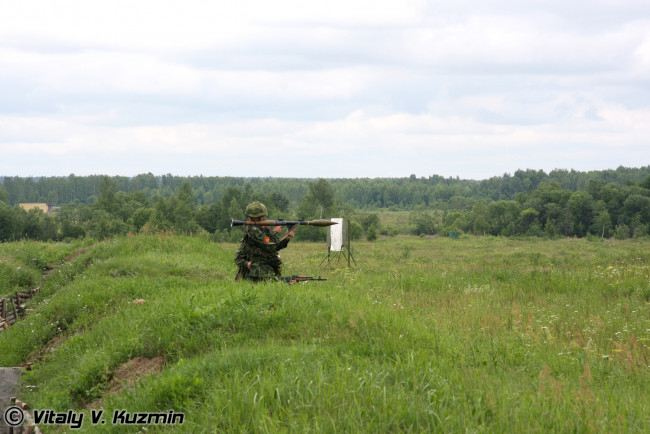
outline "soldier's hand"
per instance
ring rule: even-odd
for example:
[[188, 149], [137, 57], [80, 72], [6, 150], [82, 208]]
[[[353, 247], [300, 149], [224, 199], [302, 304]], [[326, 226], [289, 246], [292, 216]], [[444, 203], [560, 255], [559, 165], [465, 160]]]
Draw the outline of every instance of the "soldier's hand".
[[282, 226], [275, 226], [273, 229], [273, 231], [279, 234], [282, 232]]
[[292, 239], [293, 238], [295, 234], [295, 230], [291, 230], [287, 232], [286, 236], [288, 239]]
[[250, 271], [252, 266], [252, 261], [248, 261], [247, 266], [247, 267]]

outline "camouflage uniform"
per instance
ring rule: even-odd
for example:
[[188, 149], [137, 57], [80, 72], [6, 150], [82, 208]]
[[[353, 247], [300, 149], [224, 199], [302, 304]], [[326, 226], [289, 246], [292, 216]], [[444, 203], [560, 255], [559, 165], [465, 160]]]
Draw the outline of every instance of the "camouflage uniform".
[[[287, 246], [289, 242], [288, 238], [281, 239], [279, 234], [265, 227], [257, 226], [244, 226], [245, 235], [235, 256], [235, 262], [238, 267], [237, 279], [248, 279], [256, 281], [275, 279], [282, 274], [280, 272], [282, 262], [277, 252]], [[251, 260], [251, 269], [249, 270], [247, 264]]]
[[[244, 227], [244, 237], [235, 256], [235, 262], [238, 267], [237, 280], [242, 279], [246, 279], [254, 281], [273, 280], [280, 276], [281, 262], [280, 258], [277, 252], [287, 246], [289, 242], [289, 238], [281, 238], [280, 234], [264, 226], [249, 225]], [[262, 204], [258, 202], [253, 202], [247, 206], [246, 213], [246, 217], [263, 217], [267, 215], [266, 207]], [[249, 269], [247, 263], [251, 261], [251, 268]]]

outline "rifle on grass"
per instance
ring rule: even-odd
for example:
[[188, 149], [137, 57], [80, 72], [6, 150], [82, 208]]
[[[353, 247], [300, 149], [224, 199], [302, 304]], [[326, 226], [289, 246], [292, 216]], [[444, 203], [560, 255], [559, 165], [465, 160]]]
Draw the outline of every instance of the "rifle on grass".
[[293, 283], [309, 281], [325, 281], [328, 279], [325, 279], [320, 276], [316, 278], [309, 276], [305, 276], [293, 275], [291, 276], [281, 276], [280, 279], [287, 283]]

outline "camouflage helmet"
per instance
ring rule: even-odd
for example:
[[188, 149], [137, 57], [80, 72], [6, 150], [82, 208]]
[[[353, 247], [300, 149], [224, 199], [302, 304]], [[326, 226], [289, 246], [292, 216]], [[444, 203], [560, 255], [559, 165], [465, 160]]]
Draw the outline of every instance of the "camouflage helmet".
[[267, 209], [263, 203], [257, 202], [251, 202], [246, 208], [245, 213], [246, 217], [263, 217], [268, 215]]

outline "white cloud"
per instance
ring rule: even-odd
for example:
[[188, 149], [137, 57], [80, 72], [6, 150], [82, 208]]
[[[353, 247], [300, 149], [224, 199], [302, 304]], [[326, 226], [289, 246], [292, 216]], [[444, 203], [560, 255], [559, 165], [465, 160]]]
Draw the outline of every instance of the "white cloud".
[[371, 0], [357, 0], [353, 2], [336, 0], [325, 3], [306, 2], [298, 0], [281, 0], [273, 2], [262, 2], [254, 0], [244, 0], [237, 2], [207, 2], [198, 0], [174, 1], [153, 0], [97, 2], [63, 0], [55, 2], [45, 1], [26, 0], [19, 2], [5, 2], [0, 25], [4, 34], [9, 36], [47, 39], [63, 44], [79, 44], [90, 46], [159, 50], [205, 49], [210, 47], [237, 46], [238, 41], [249, 41], [275, 28], [280, 29], [295, 26], [303, 28], [325, 26], [406, 26], [419, 19], [423, 1]]
[[18, 80], [29, 80], [34, 92], [61, 95], [88, 95], [91, 99], [93, 95], [119, 92], [124, 94], [157, 93], [163, 92], [167, 94], [196, 92], [200, 87], [200, 74], [188, 67], [163, 61], [151, 55], [140, 53], [88, 51], [61, 54], [22, 52], [5, 49], [0, 51], [0, 67], [4, 72], [0, 74]]
[[[443, 2], [435, 1], [360, 0], [317, 3], [294, 0], [225, 2], [115, 1], [110, 3], [28, 0], [3, 3], [0, 29], [0, 173], [38, 173], [23, 163], [49, 155], [63, 174], [104, 167], [107, 173], [119, 170], [190, 172], [211, 168], [223, 171], [252, 170], [244, 175], [279, 175], [287, 161], [300, 166], [302, 159], [349, 157], [335, 175], [324, 164], [304, 174], [328, 176], [407, 175], [414, 172], [464, 176], [493, 175], [526, 167], [552, 169], [554, 164], [599, 168], [603, 164], [648, 165], [650, 154], [643, 146], [649, 136], [650, 8], [646, 1], [511, 2], [503, 0]], [[249, 151], [266, 155], [258, 160]]]
[[639, 78], [645, 79], [647, 82], [650, 77], [650, 23], [648, 23], [645, 36], [641, 43], [637, 46], [633, 54], [632, 60], [633, 62], [633, 67], [632, 74]]
[[[68, 155], [89, 150], [99, 153], [136, 153], [224, 155], [237, 156], [244, 152], [264, 153], [280, 144], [288, 150], [303, 155], [331, 155], [349, 152], [365, 152], [393, 156], [399, 155], [416, 156], [421, 153], [452, 148], [458, 152], [473, 151], [484, 149], [516, 149], [524, 151], [532, 147], [546, 147], [548, 154], [562, 153], [562, 148], [546, 145], [550, 142], [592, 145], [615, 149], [626, 144], [635, 146], [645, 143], [650, 135], [650, 109], [631, 111], [616, 104], [597, 108], [600, 120], [596, 121], [577, 116], [552, 124], [528, 125], [511, 125], [480, 122], [470, 117], [453, 116], [394, 114], [380, 116], [368, 115], [359, 110], [340, 120], [309, 122], [282, 121], [270, 119], [244, 121], [221, 124], [204, 124], [192, 123], [170, 126], [132, 126], [119, 128], [103, 126], [90, 126], [86, 117], [65, 119], [0, 117], [2, 153], [9, 156], [23, 153], [25, 149], [43, 154]], [[23, 131], [31, 131], [34, 137], [50, 137], [50, 142], [20, 141]]]

